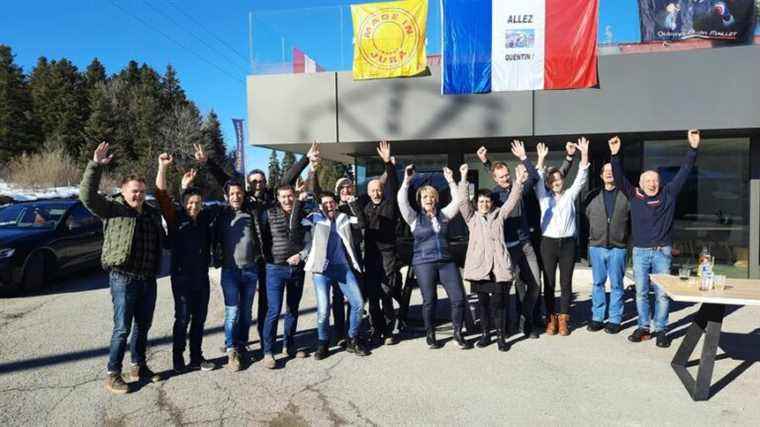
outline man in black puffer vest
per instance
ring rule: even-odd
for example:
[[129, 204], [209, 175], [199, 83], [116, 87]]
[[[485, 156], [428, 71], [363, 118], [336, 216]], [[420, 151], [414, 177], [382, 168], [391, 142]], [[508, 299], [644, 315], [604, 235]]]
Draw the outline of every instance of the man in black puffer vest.
[[[250, 188], [246, 202], [253, 211], [257, 212], [258, 218], [258, 223], [262, 225], [262, 230], [266, 230], [266, 214], [269, 209], [275, 208], [278, 204], [271, 188], [267, 187], [266, 177], [263, 171], [254, 168], [247, 176], [247, 182]], [[260, 339], [264, 342], [264, 321], [269, 311], [266, 270], [269, 258], [262, 258], [258, 268], [258, 281], [259, 301], [257, 311], [257, 327]], [[319, 148], [316, 141], [310, 148], [306, 155], [294, 164], [281, 178], [281, 182], [287, 185], [293, 186], [309, 163], [319, 159]], [[212, 175], [222, 185], [231, 179], [231, 175], [227, 174], [220, 166], [206, 155], [201, 146], [196, 146], [195, 158], [201, 164], [205, 164]], [[259, 236], [264, 240], [268, 236]], [[271, 239], [266, 246], [270, 245]]]

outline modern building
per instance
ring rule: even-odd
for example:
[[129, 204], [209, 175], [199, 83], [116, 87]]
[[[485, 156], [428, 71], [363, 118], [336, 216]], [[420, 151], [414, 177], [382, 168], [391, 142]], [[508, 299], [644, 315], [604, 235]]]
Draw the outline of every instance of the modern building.
[[304, 153], [313, 140], [321, 142], [324, 157], [355, 164], [359, 186], [382, 169], [374, 150], [378, 139], [392, 140], [398, 168], [413, 161], [419, 170], [433, 171], [467, 162], [475, 172], [471, 178], [480, 188], [493, 186], [488, 172], [483, 168], [474, 153], [482, 144], [488, 148], [491, 159], [515, 163], [507, 145], [513, 138], [525, 141], [532, 151], [538, 142], [549, 143], [554, 161], [561, 160], [564, 143], [585, 135], [592, 140], [592, 169], [589, 190], [601, 185], [598, 172], [609, 157], [607, 139], [618, 134], [623, 141], [624, 163], [630, 180], [637, 182], [641, 170], [656, 169], [666, 182], [676, 172], [687, 150], [686, 128], [700, 128], [703, 138], [696, 168], [679, 198], [675, 227], [677, 262], [694, 264], [703, 246], [708, 246], [716, 257], [716, 267], [732, 277], [760, 277], [760, 72], [760, 45], [749, 46], [605, 55], [599, 57], [599, 89], [560, 91], [534, 91], [446, 97], [440, 94], [441, 66], [430, 64], [430, 74], [422, 77], [354, 82], [350, 72], [324, 72], [312, 74], [257, 75], [248, 77], [249, 136], [254, 145]]

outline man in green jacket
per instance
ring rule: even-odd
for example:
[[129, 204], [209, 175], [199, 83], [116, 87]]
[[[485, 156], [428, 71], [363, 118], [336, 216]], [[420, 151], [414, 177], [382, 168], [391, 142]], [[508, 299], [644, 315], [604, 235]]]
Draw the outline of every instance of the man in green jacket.
[[104, 238], [101, 261], [104, 268], [109, 274], [109, 281], [114, 311], [114, 323], [107, 370], [106, 388], [114, 394], [125, 394], [130, 390], [122, 376], [122, 361], [126, 350], [127, 338], [135, 321], [130, 343], [131, 362], [130, 376], [133, 381], [144, 380], [155, 382], [161, 379], [147, 367], [146, 360], [147, 337], [152, 321], [156, 299], [156, 279], [161, 263], [161, 245], [164, 235], [159, 211], [145, 204], [145, 179], [132, 175], [125, 177], [121, 184], [121, 194], [112, 198], [107, 198], [97, 193], [104, 166], [111, 162], [113, 155], [108, 155], [108, 143], [101, 143], [94, 152], [93, 161], [88, 163], [80, 187], [80, 198], [86, 207], [104, 222]]

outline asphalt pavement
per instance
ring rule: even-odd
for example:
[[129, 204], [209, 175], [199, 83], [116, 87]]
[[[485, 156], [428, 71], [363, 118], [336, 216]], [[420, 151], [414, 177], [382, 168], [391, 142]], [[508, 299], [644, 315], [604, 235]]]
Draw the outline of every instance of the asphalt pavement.
[[[669, 365], [697, 306], [674, 303], [670, 321], [673, 346], [659, 350], [653, 341], [631, 344], [625, 338], [635, 327], [633, 294], [626, 294], [626, 329], [617, 335], [587, 332], [584, 325], [589, 316], [590, 272], [576, 270], [574, 316], [575, 329], [570, 337], [541, 335], [536, 341], [513, 335], [509, 352], [498, 353], [495, 343], [485, 349], [459, 350], [452, 340], [450, 331], [443, 324], [438, 338], [448, 341], [441, 350], [428, 350], [419, 331], [414, 331], [397, 345], [375, 347], [370, 356], [361, 358], [335, 348], [326, 360], [279, 358], [278, 370], [265, 369], [256, 350], [254, 363], [241, 372], [231, 372], [222, 366], [226, 361], [219, 349], [223, 342], [223, 310], [218, 270], [211, 270], [212, 292], [204, 343], [205, 356], [221, 365], [218, 370], [171, 375], [172, 294], [168, 277], [159, 279], [156, 315], [150, 334], [149, 365], [166, 377], [156, 384], [133, 384], [134, 391], [126, 395], [112, 396], [103, 387], [112, 321], [112, 309], [106, 275], [94, 271], [55, 284], [42, 294], [0, 300], [0, 426], [57, 425], [340, 425], [689, 425], [760, 425], [760, 309], [747, 307], [729, 309], [714, 374], [713, 396], [706, 402], [693, 402]], [[305, 346], [315, 343], [316, 308], [313, 289], [307, 285], [301, 305], [298, 344]], [[439, 318], [447, 317], [444, 291], [440, 289]], [[420, 295], [414, 292], [412, 317], [419, 317]], [[250, 336], [257, 338], [254, 326]], [[251, 348], [260, 349], [257, 340]]]

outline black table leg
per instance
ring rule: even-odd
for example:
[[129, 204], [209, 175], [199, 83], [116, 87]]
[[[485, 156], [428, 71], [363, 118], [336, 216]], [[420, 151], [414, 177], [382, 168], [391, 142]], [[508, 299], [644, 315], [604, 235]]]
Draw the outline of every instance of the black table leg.
[[[671, 363], [672, 367], [691, 396], [694, 401], [703, 401], [709, 399], [712, 375], [719, 342], [721, 329], [726, 307], [721, 304], [705, 304], [701, 305], [694, 321], [689, 328]], [[703, 333], [705, 337], [700, 358], [696, 381], [688, 371], [687, 366], [690, 357], [693, 353]]]

